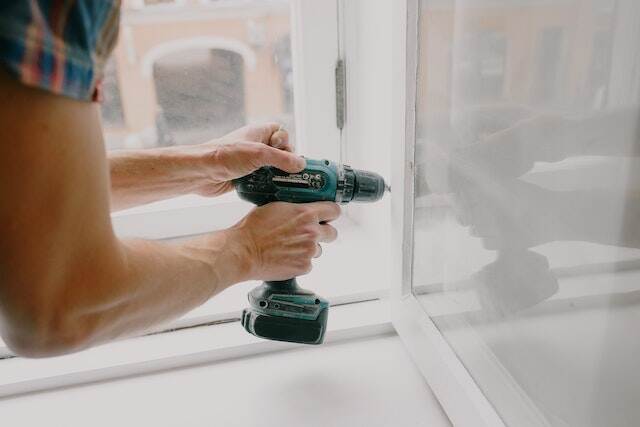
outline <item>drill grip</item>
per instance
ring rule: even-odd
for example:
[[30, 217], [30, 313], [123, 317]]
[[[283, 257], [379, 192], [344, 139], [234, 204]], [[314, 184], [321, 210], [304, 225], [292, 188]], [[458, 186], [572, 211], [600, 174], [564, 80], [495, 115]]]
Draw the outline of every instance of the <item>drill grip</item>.
[[265, 284], [270, 287], [284, 293], [292, 293], [295, 289], [299, 288], [295, 277], [290, 279], [275, 281], [265, 281]]

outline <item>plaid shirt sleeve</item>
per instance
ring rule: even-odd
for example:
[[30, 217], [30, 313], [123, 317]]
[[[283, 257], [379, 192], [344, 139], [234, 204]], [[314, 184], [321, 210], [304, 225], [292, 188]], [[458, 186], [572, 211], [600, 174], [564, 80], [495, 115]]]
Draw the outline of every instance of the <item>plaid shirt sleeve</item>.
[[40, 88], [50, 92], [81, 100], [98, 100], [100, 96], [100, 85], [105, 62], [112, 50], [117, 37], [119, 22], [120, 0], [1, 0], [0, 5], [0, 64], [13, 76], [26, 85]]

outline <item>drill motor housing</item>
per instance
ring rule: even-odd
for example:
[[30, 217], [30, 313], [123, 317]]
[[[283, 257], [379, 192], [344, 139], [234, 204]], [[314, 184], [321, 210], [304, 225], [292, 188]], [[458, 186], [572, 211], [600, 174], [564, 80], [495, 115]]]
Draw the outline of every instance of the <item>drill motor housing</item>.
[[[298, 173], [289, 173], [270, 166], [263, 167], [244, 177], [234, 180], [236, 191], [241, 198], [259, 206], [272, 202], [307, 203], [321, 201], [329, 201], [345, 204], [353, 201], [364, 202], [373, 202], [382, 198], [387, 187], [382, 177], [375, 173], [359, 170], [327, 160], [316, 160], [306, 159], [305, 169]], [[296, 278], [279, 281], [266, 281], [248, 294], [249, 307], [243, 310], [241, 321], [244, 328], [253, 335], [267, 339], [309, 344], [321, 344], [324, 338], [328, 316], [329, 301], [297, 285]]]

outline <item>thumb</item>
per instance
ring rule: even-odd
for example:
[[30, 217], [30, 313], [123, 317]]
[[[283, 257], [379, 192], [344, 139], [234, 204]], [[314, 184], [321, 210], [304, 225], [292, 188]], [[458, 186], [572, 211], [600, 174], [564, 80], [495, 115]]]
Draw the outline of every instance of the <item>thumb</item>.
[[261, 144], [260, 163], [264, 166], [269, 165], [290, 173], [294, 173], [302, 171], [306, 165], [306, 160], [300, 156], [297, 155], [290, 152], [279, 149], [266, 145]]

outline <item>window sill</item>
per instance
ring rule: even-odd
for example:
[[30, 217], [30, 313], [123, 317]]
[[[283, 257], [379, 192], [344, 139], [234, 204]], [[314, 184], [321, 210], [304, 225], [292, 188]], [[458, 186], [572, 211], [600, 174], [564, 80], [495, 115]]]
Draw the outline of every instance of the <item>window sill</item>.
[[[196, 327], [177, 331], [160, 333], [119, 341], [70, 355], [47, 359], [25, 359], [17, 357], [0, 361], [0, 398], [7, 398], [23, 394], [88, 383], [154, 373], [184, 367], [218, 362], [241, 357], [304, 347], [303, 345], [263, 340], [246, 333], [236, 320], [227, 323]], [[329, 319], [325, 342], [329, 343], [385, 334], [394, 330], [390, 322], [390, 310], [386, 300], [375, 300], [332, 307]]]
[[215, 198], [208, 198], [195, 195], [188, 195], [161, 201], [113, 213], [112, 220], [114, 229], [119, 237], [132, 237], [152, 239], [166, 239], [199, 234], [231, 226], [252, 208], [251, 204], [241, 201], [234, 192]]

